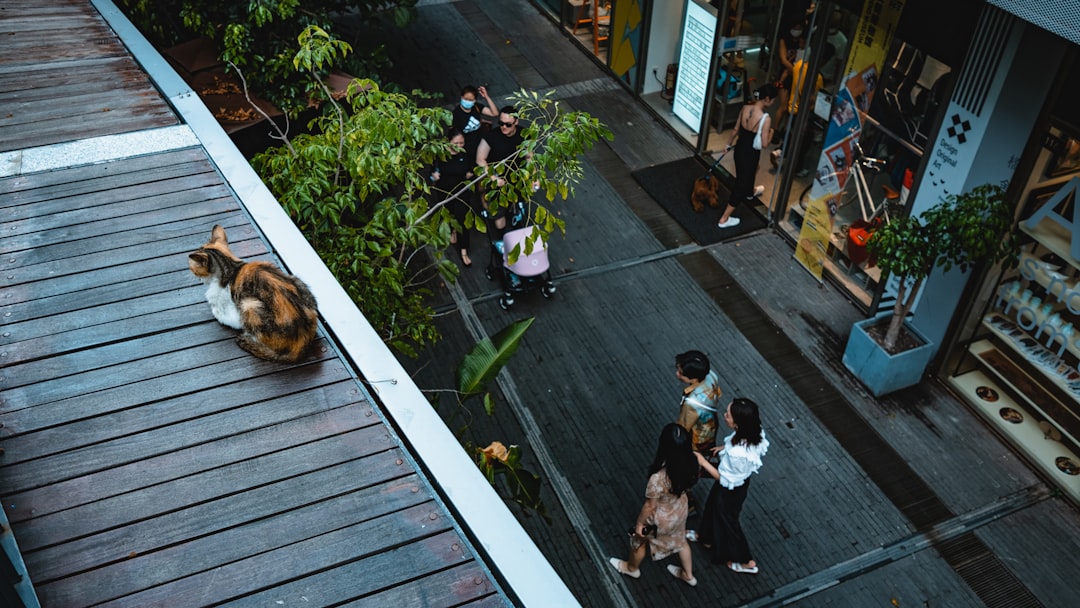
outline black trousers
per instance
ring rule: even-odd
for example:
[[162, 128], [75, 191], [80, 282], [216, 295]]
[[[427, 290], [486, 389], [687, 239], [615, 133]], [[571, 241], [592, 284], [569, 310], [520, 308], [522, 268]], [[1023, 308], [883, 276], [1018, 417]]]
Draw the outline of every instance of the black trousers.
[[733, 490], [727, 489], [717, 481], [710, 491], [706, 503], [699, 532], [701, 543], [712, 546], [713, 561], [719, 563], [733, 562], [746, 563], [753, 559], [746, 539], [739, 521], [739, 517], [748, 492], [749, 478]]

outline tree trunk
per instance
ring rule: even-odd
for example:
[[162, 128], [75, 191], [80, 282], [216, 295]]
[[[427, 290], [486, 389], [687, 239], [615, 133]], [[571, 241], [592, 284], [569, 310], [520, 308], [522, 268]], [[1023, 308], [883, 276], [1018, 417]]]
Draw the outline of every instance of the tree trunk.
[[906, 281], [900, 281], [896, 302], [883, 343], [886, 351], [892, 353], [901, 329], [906, 318], [914, 304], [915, 299], [919, 292], [923, 279], [919, 279], [909, 289], [906, 285]]

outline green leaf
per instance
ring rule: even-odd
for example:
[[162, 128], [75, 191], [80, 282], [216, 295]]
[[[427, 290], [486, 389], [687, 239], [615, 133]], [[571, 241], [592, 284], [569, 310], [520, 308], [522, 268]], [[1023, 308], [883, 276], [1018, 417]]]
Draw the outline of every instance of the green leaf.
[[465, 396], [477, 394], [485, 390], [488, 383], [494, 379], [516, 350], [524, 334], [536, 318], [530, 317], [515, 322], [503, 329], [490, 339], [486, 338], [476, 345], [463, 359], [457, 370], [457, 390]]

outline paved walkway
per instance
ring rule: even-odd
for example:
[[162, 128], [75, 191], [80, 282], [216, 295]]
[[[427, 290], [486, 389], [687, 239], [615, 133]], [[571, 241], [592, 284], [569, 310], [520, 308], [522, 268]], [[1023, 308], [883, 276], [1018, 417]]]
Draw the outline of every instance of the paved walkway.
[[[803, 606], [1075, 606], [1080, 540], [1080, 516], [940, 384], [933, 381], [877, 401], [864, 392], [839, 362], [849, 326], [862, 315], [835, 287], [816, 283], [791, 257], [792, 248], [771, 230], [707, 248], [698, 247], [630, 178], [631, 170], [688, 156], [692, 152], [527, 1], [470, 2], [420, 2], [420, 19], [403, 33], [365, 35], [385, 39], [399, 84], [441, 92], [451, 104], [463, 83], [488, 84], [497, 99], [518, 88], [553, 89], [566, 106], [590, 112], [608, 124], [617, 137], [586, 155], [585, 178], [571, 201], [555, 205], [567, 223], [567, 236], [550, 244], [559, 293], [551, 300], [523, 297], [510, 314], [498, 309], [496, 287], [475, 267], [441, 293], [443, 341], [418, 361], [407, 361], [422, 388], [448, 388], [455, 363], [471, 344], [518, 318], [535, 315], [536, 321], [499, 384], [499, 410], [491, 420], [474, 410], [469, 434], [481, 445], [495, 439], [524, 446], [529, 465], [542, 471], [552, 524], [522, 514], [522, 522], [584, 606], [798, 605]], [[605, 559], [626, 552], [625, 530], [636, 516], [659, 429], [675, 417], [680, 387], [674, 376], [673, 356], [692, 347], [709, 353], [729, 394], [750, 397], [761, 404], [772, 447], [752, 489], [742, 518], [762, 572], [753, 578], [710, 565], [703, 552], [695, 551], [697, 588], [673, 580], [660, 566], [647, 564], [639, 581], [618, 576]], [[446, 400], [439, 409], [454, 429], [468, 416]], [[703, 499], [708, 487], [703, 482], [694, 491]]]

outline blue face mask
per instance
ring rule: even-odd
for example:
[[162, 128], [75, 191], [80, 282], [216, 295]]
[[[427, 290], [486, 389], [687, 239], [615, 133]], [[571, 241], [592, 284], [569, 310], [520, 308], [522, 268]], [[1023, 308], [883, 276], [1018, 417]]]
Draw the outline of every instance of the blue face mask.
[[468, 110], [473, 108], [475, 104], [475, 100], [468, 100], [464, 98], [460, 99], [460, 104], [464, 109]]

